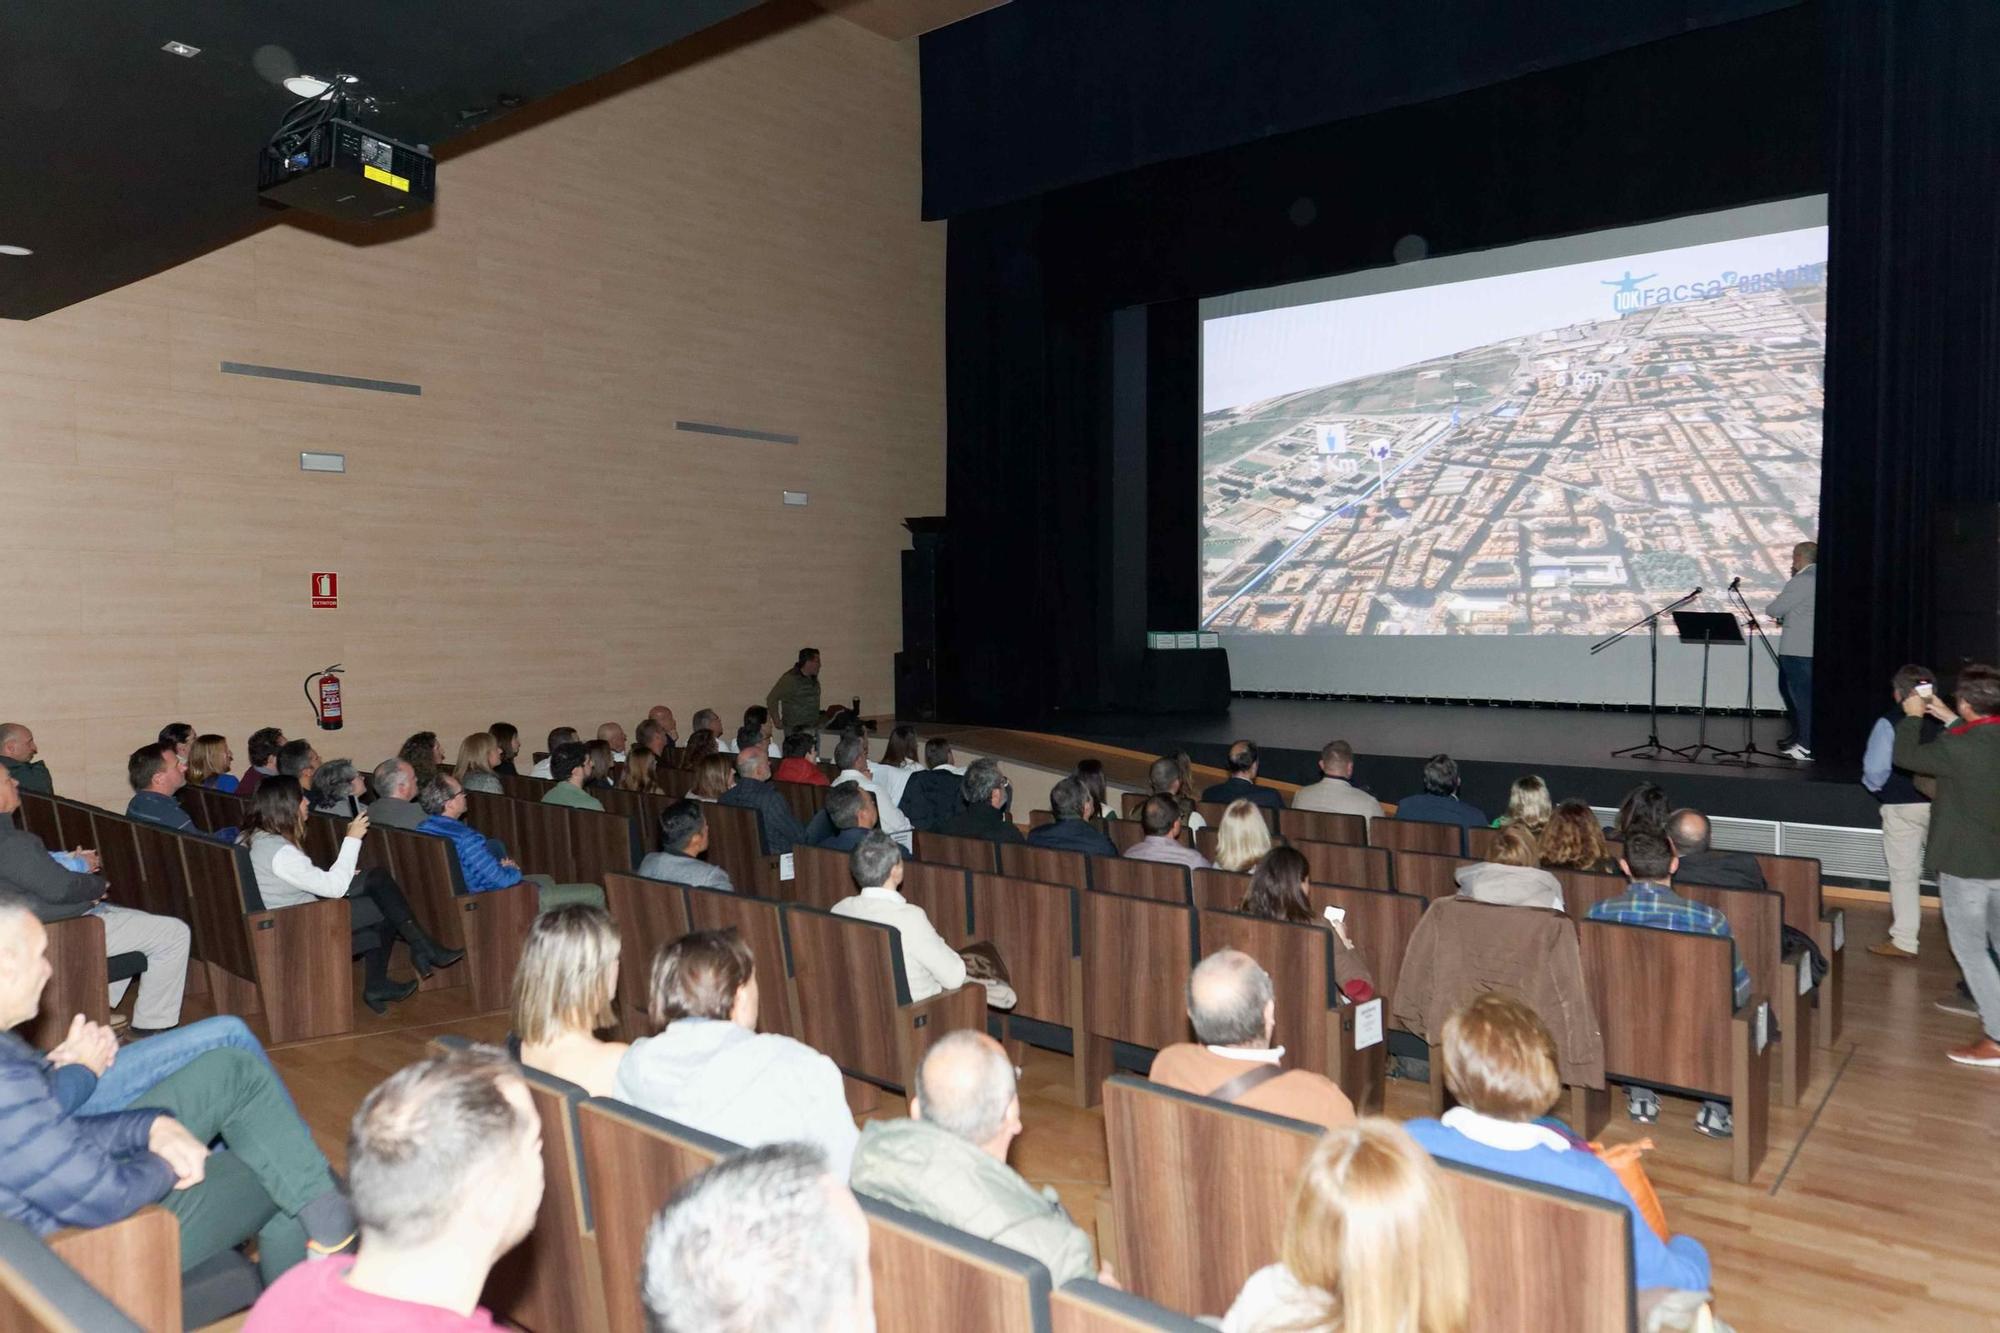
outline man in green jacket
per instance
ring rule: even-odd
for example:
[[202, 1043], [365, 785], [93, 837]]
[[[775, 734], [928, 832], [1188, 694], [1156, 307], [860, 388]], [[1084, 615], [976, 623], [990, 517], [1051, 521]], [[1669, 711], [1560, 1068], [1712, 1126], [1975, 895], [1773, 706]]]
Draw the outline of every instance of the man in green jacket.
[[578, 742], [569, 742], [556, 745], [550, 756], [550, 774], [556, 783], [542, 797], [543, 803], [603, 812], [605, 808], [599, 800], [584, 790], [583, 784], [588, 771], [585, 746]]
[[[1959, 671], [1954, 712], [1934, 696], [1912, 692], [1903, 702], [1904, 718], [1897, 724], [1893, 756], [1895, 766], [1937, 779], [1925, 866], [1937, 874], [1942, 914], [1951, 947], [1978, 1009], [1983, 1031], [1979, 1041], [1946, 1053], [1954, 1063], [2000, 1069], [2000, 969], [1990, 951], [1996, 942], [1995, 915], [2000, 909], [2000, 793], [2000, 669], [1975, 663]], [[1925, 714], [1951, 725], [1927, 743], [1921, 739]]]
[[963, 1030], [948, 1034], [931, 1047], [919, 1067], [908, 1118], [871, 1121], [864, 1128], [852, 1164], [850, 1183], [855, 1190], [1035, 1258], [1047, 1268], [1054, 1286], [1090, 1276], [1115, 1285], [1110, 1269], [1095, 1267], [1090, 1237], [1066, 1215], [1052, 1190], [1038, 1191], [1005, 1163], [1010, 1144], [1023, 1131], [1013, 1068], [1001, 1046], [981, 1032]]
[[780, 677], [767, 695], [765, 703], [780, 737], [802, 727], [816, 728], [823, 719], [819, 674], [821, 666], [820, 653], [815, 647], [801, 648], [795, 665]]
[[23, 791], [53, 795], [52, 778], [45, 764], [38, 761], [34, 736], [27, 726], [17, 723], [0, 723], [0, 766], [10, 773]]

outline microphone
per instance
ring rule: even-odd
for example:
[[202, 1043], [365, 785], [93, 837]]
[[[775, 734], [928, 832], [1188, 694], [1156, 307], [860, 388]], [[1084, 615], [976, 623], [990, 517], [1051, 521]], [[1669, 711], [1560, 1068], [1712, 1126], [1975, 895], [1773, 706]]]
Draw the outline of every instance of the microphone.
[[1729, 586], [1731, 592], [1738, 590], [1741, 581], [1739, 577], [1732, 578], [1731, 584]]

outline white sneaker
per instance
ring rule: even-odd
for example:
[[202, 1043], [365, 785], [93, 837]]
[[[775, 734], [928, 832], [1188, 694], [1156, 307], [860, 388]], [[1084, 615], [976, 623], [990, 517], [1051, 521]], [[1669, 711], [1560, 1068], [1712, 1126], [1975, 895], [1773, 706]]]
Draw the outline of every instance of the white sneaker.
[[1012, 1010], [1017, 1005], [1017, 994], [1008, 983], [995, 981], [981, 983], [986, 987], [986, 1003], [991, 1008], [1002, 1010]]
[[1780, 753], [1797, 761], [1810, 761], [1812, 756], [1811, 751], [1802, 745], [1795, 743], [1784, 748]]

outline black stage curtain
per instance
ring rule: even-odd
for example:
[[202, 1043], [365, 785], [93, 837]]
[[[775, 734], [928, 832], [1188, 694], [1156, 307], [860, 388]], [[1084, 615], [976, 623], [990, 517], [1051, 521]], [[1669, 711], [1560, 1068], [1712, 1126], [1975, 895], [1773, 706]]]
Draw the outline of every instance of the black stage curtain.
[[[950, 223], [947, 272], [948, 505], [954, 558], [939, 630], [954, 668], [941, 684], [941, 708], [953, 719], [1032, 725], [1063, 709], [1095, 710], [1132, 702], [1137, 684], [1115, 668], [1133, 645], [1111, 644], [1105, 592], [1137, 574], [1102, 542], [1114, 487], [1146, 486], [1146, 611], [1152, 628], [1191, 628], [1196, 606], [1198, 386], [1194, 298], [1384, 264], [1398, 238], [1415, 233], [1438, 255], [1823, 191], [1824, 34], [1820, 6], [1807, 4], [1457, 95], [1155, 166], [958, 218]], [[1149, 306], [1148, 475], [1135, 478], [1109, 468], [1112, 311]]]
[[[1483, 0], [1013, 0], [921, 38], [925, 216], [949, 217], [1147, 165], [1460, 92], [1797, 4], [1800, 0], [1537, 0], [1531, 5]], [[1685, 71], [1662, 71], [1668, 80], [1692, 77]]]
[[1904, 661], [1933, 659], [1939, 586], [1950, 588], [1949, 571], [1933, 571], [1934, 515], [1943, 503], [2000, 500], [2000, 81], [1993, 62], [2000, 49], [2000, 5], [1990, 0], [1827, 0], [1832, 175], [1828, 382], [1818, 634], [1815, 653], [1816, 758], [1839, 763], [1857, 760], [1870, 719], [1887, 706], [1888, 677]]

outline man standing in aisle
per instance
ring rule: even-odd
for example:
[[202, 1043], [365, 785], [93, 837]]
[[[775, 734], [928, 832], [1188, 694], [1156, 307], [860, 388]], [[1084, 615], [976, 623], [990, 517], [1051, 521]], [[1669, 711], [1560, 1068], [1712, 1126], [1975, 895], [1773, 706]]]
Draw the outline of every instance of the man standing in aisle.
[[[1928, 699], [1934, 692], [1935, 674], [1927, 667], [1909, 663], [1898, 670], [1892, 679], [1892, 705], [1875, 721], [1864, 751], [1861, 783], [1878, 800], [1889, 879], [1892, 917], [1888, 938], [1868, 947], [1872, 954], [1905, 961], [1918, 957], [1919, 945], [1921, 879], [1930, 824], [1934, 780], [1893, 764], [1896, 725], [1904, 715], [1903, 702], [1916, 694]], [[1932, 743], [1944, 727], [1938, 718], [1923, 716], [1920, 743]]]
[[1767, 609], [1767, 614], [1781, 626], [1779, 649], [1779, 686], [1794, 731], [1790, 743], [1780, 747], [1783, 754], [1803, 762], [1812, 758], [1812, 661], [1815, 612], [1817, 543], [1808, 541], [1795, 544], [1792, 556], [1792, 577]]
[[765, 703], [778, 734], [783, 735], [800, 728], [817, 728], [824, 719], [820, 703], [821, 689], [819, 678], [822, 657], [815, 647], [800, 648], [796, 664], [780, 677], [768, 694]]
[[[2000, 968], [1991, 952], [2000, 915], [2000, 824], [1992, 816], [2000, 804], [2000, 669], [1975, 663], [1958, 672], [1955, 713], [1935, 696], [1911, 692], [1902, 702], [1904, 717], [1897, 723], [1892, 756], [1895, 766], [1936, 779], [1925, 865], [1938, 875], [1940, 901], [1949, 943], [1979, 1011], [1982, 1035], [1970, 1045], [1947, 1052], [1948, 1058], [1960, 1064], [2000, 1068]], [[1923, 721], [1927, 715], [1947, 725], [1943, 734], [1925, 743]]]

